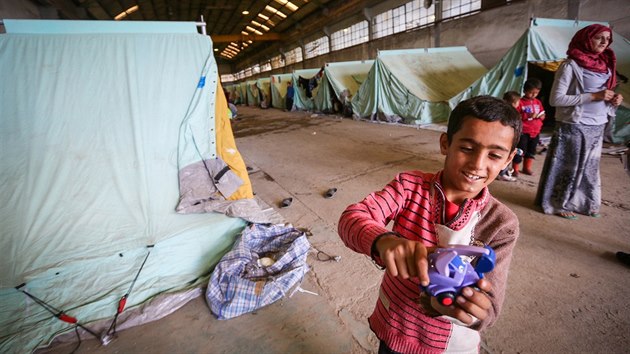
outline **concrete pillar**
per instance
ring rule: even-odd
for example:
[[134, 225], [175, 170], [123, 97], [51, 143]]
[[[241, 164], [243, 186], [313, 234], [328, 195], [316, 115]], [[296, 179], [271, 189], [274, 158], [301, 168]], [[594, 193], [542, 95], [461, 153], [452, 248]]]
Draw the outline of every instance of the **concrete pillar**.
[[579, 20], [579, 18], [580, 0], [568, 0], [567, 3], [567, 19]]
[[437, 0], [433, 3], [435, 3], [434, 9], [435, 13], [434, 12], [435, 18], [435, 23], [433, 35], [433, 41], [434, 39], [433, 47], [438, 48], [436, 47], [440, 47], [440, 34], [442, 18], [442, 8], [443, 10], [442, 2], [441, 0]]
[[373, 32], [372, 19], [373, 17], [369, 8], [364, 8], [363, 11], [363, 15], [368, 22], [368, 42], [372, 41], [373, 39]]
[[329, 49], [329, 53], [333, 51], [331, 37], [331, 32], [329, 27], [327, 26], [326, 26], [322, 29], [326, 36], [328, 40]]

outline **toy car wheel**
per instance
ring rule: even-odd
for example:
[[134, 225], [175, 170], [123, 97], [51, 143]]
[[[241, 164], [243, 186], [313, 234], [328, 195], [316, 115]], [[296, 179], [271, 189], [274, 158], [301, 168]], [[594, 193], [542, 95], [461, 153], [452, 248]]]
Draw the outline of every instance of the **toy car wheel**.
[[455, 298], [455, 294], [452, 292], [445, 292], [437, 295], [437, 299], [440, 304], [444, 306], [449, 306], [453, 305]]

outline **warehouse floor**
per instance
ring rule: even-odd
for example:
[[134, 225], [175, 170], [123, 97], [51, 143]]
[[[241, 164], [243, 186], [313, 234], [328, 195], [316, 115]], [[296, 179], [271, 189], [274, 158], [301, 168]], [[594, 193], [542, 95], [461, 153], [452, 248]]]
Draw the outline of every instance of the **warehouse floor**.
[[[84, 340], [76, 353], [375, 353], [378, 343], [365, 321], [374, 307], [381, 273], [368, 258], [346, 249], [335, 232], [338, 218], [347, 205], [384, 186], [397, 172], [412, 169], [435, 171], [441, 168], [443, 160], [438, 148], [439, 131], [355, 121], [334, 116], [239, 107], [239, 117], [233, 124], [239, 150], [252, 170], [250, 177], [257, 197], [276, 208], [282, 217], [295, 226], [310, 229], [313, 251], [307, 260], [312, 269], [302, 286], [305, 290], [251, 314], [225, 321], [215, 320], [202, 297], [198, 297], [173, 314], [159, 321], [119, 332], [117, 339], [104, 348], [95, 340]], [[538, 176], [523, 176], [517, 183], [495, 181], [490, 187], [493, 194], [517, 214], [521, 224], [521, 234], [513, 258], [504, 310], [496, 325], [483, 333], [483, 351], [491, 353], [560, 353], [591, 352], [624, 353], [630, 346], [630, 309], [627, 299], [630, 269], [615, 261], [614, 253], [619, 250], [630, 251], [630, 178], [623, 169], [618, 156], [603, 155], [601, 165], [603, 205], [600, 218], [580, 217], [577, 221], [541, 214], [533, 205]], [[76, 347], [77, 343], [56, 343], [40, 353], [69, 353]], [[293, 198], [292, 206], [280, 209], [279, 203], [288, 196]], [[339, 189], [333, 198], [327, 200], [323, 195], [330, 187]], [[540, 155], [534, 166], [536, 172], [541, 171], [544, 155]], [[326, 255], [341, 257], [339, 261], [325, 261]]]

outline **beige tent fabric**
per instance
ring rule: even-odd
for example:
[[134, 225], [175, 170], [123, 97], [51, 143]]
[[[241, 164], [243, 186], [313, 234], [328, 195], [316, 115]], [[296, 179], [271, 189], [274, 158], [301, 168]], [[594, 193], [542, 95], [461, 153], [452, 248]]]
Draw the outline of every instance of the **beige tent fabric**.
[[403, 50], [383, 51], [379, 53], [379, 58], [391, 72], [412, 94], [421, 99], [432, 102], [446, 101], [464, 90], [487, 72], [486, 68], [474, 58], [465, 47], [454, 47], [429, 50], [420, 49], [414, 50]]
[[533, 64], [545, 70], [554, 72], [558, 70], [559, 66], [564, 62], [564, 60], [560, 60], [558, 61], [554, 61], [534, 62], [530, 62]]

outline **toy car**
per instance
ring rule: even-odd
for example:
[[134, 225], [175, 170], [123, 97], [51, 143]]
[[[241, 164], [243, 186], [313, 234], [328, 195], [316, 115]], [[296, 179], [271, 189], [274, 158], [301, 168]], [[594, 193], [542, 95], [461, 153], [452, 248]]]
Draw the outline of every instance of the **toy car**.
[[[433, 253], [429, 255], [429, 271], [430, 284], [426, 287], [421, 286], [421, 290], [425, 291], [431, 296], [436, 297], [440, 304], [445, 306], [449, 306], [453, 304], [455, 297], [464, 287], [473, 286], [485, 275], [483, 274], [489, 272], [494, 268], [496, 260], [496, 256], [492, 248], [488, 246], [482, 247], [462, 245], [454, 245], [447, 248], [439, 248]], [[476, 266], [461, 256], [476, 256]]]

